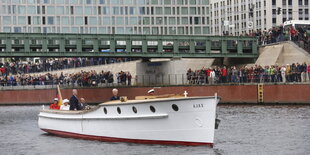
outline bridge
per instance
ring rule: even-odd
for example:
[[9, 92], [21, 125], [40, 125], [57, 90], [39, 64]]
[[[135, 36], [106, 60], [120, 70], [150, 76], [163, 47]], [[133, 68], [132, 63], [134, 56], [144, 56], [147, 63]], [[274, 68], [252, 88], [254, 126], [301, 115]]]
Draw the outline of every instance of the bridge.
[[238, 58], [258, 58], [258, 48], [257, 39], [253, 37], [221, 36], [168, 35], [139, 35], [105, 34], [53, 34], [49, 33], [45, 34], [39, 33], [0, 33], [0, 57], [125, 57], [148, 58], [219, 58], [223, 57]]

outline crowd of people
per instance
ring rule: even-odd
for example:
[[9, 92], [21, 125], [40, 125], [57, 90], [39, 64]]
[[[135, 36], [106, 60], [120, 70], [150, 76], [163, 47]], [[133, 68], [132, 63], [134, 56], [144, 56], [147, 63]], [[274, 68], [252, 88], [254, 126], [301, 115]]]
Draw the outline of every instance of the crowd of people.
[[259, 45], [263, 45], [275, 43], [283, 41], [287, 41], [290, 40], [296, 42], [302, 42], [309, 45], [310, 39], [309, 35], [308, 37], [307, 35], [307, 31], [308, 29], [309, 28], [300, 26], [295, 28], [293, 27], [289, 27], [285, 29], [284, 30], [283, 26], [276, 26], [278, 27], [274, 27], [267, 30], [264, 30], [258, 29], [245, 34], [242, 34], [242, 36], [248, 36], [257, 37]]
[[[60, 75], [48, 73], [44, 74], [31, 75], [29, 74], [19, 74], [1, 75], [0, 78], [0, 82], [1, 86], [15, 86], [38, 85], [55, 85], [59, 84], [65, 86], [76, 86], [85, 87], [103, 85], [103, 84], [110, 85], [115, 82], [114, 81], [114, 74], [110, 71], [103, 71], [99, 72], [99, 73], [93, 70], [91, 71], [85, 71], [81, 70], [80, 72], [70, 74], [66, 73], [61, 73]], [[119, 79], [118, 84], [123, 85], [131, 85], [131, 80], [132, 78], [130, 72], [124, 72], [122, 71], [118, 73], [116, 78]]]
[[[210, 84], [233, 83], [265, 83], [272, 82], [270, 83], [284, 82], [282, 83], [291, 82], [310, 82], [310, 64], [302, 63], [294, 63], [280, 66], [276, 65], [266, 66], [254, 65], [256, 66], [246, 66], [238, 67], [234, 66], [230, 67], [222, 66], [224, 67], [216, 67], [204, 68], [197, 70], [188, 69], [186, 76], [189, 84]], [[91, 71], [82, 71], [70, 74], [66, 73], [62, 73], [59, 75], [50, 73], [33, 75], [27, 74], [21, 74], [0, 76], [0, 86], [22, 86], [33, 85], [31, 86], [40, 85], [55, 85], [59, 84], [63, 86], [82, 87], [105, 86], [111, 86], [114, 82], [120, 85], [132, 85], [132, 77], [131, 73], [122, 71], [118, 72], [114, 75], [111, 71], [105, 71], [97, 72], [93, 70]]]
[[[135, 59], [121, 58], [103, 58], [101, 57], [97, 58], [57, 58], [39, 59], [32, 61], [11, 60], [10, 62], [0, 63], [0, 86], [12, 86], [39, 85], [57, 85], [55, 84], [82, 86], [96, 86], [100, 84], [110, 84], [114, 82], [114, 74], [109, 71], [101, 71], [99, 74], [95, 71], [82, 71], [77, 73], [71, 74], [65, 74], [61, 73], [60, 75], [54, 74], [49, 73], [49, 72], [59, 70], [72, 68], [85, 67], [89, 66], [107, 64], [117, 62], [122, 62], [134, 60]], [[118, 84], [127, 85], [131, 85], [131, 81], [132, 77], [130, 73], [121, 71], [122, 72], [117, 73], [116, 77]], [[40, 72], [47, 72], [46, 74], [40, 74]], [[31, 75], [31, 73], [39, 73], [35, 74]]]
[[302, 63], [303, 64], [296, 63], [292, 63], [294, 64], [289, 64], [281, 66], [275, 65], [267, 66], [263, 66], [257, 65], [249, 67], [250, 66], [245, 66], [238, 68], [236, 66], [228, 67], [222, 66], [224, 67], [217, 67], [203, 68], [199, 70], [193, 70], [189, 69], [187, 72], [187, 79], [190, 84], [205, 84], [228, 83], [266, 83], [270, 82], [274, 83], [281, 82], [285, 83], [288, 82], [307, 82], [308, 79], [310, 79], [310, 64]]
[[120, 71], [122, 72], [118, 72], [116, 76], [117, 76], [117, 83], [119, 84], [126, 85], [127, 82], [127, 85], [131, 85], [132, 75], [131, 76], [130, 72], [126, 72]]
[[38, 59], [34, 61], [29, 61], [15, 60], [9, 61], [11, 62], [0, 63], [0, 75], [19, 74], [24, 74], [40, 72], [46, 72], [65, 69], [83, 67], [113, 63], [118, 62], [124, 62], [133, 60], [134, 59], [126, 58], [106, 58], [100, 57], [98, 58], [56, 58]]

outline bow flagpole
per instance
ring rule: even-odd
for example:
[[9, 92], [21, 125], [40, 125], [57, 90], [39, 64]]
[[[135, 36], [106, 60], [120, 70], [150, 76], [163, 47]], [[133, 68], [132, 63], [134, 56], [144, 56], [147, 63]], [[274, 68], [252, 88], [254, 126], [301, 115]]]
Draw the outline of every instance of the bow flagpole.
[[63, 105], [63, 102], [61, 93], [60, 88], [58, 83], [57, 88], [57, 94], [56, 92], [58, 100], [58, 104], [59, 106]]

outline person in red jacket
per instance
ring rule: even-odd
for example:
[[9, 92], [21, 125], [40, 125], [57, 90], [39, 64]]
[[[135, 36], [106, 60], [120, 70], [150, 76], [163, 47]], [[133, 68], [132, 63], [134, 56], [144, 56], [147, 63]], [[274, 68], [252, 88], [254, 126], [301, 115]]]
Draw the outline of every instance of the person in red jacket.
[[296, 37], [298, 32], [295, 28], [291, 26], [290, 31], [291, 39], [292, 41], [296, 41]]
[[59, 110], [60, 108], [60, 106], [58, 104], [58, 98], [54, 98], [54, 100], [53, 104], [50, 105], [50, 109], [54, 109]]
[[5, 67], [1, 67], [0, 70], [1, 74], [4, 75], [6, 71]]
[[227, 70], [225, 65], [221, 70], [222, 78], [221, 82], [224, 83], [226, 83], [227, 79]]

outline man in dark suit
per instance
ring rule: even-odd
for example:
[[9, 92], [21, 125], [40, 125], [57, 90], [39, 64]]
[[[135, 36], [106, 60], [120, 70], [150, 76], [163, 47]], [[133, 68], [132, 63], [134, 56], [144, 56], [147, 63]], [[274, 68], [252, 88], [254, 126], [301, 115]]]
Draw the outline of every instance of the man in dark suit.
[[72, 97], [70, 99], [70, 110], [81, 110], [80, 106], [79, 105], [79, 101], [77, 95], [78, 93], [76, 89], [73, 89], [72, 93], [73, 93]]

